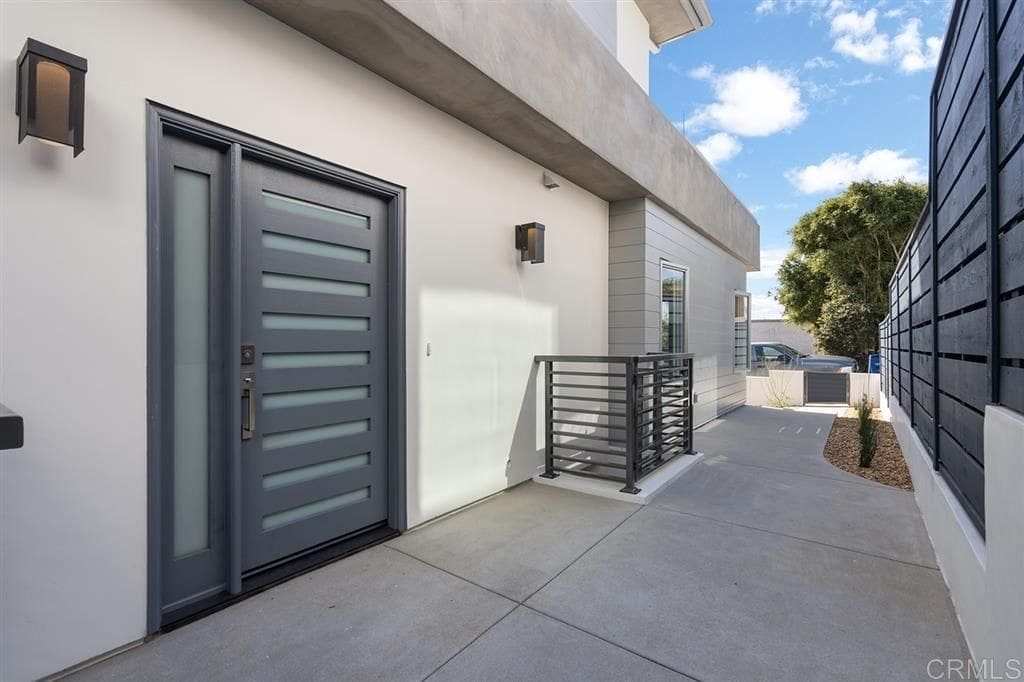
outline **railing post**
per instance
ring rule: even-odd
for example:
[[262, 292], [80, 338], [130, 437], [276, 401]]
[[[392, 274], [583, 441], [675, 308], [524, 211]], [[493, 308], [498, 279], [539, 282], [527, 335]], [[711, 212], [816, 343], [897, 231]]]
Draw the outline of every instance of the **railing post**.
[[[658, 443], [658, 459], [662, 460], [665, 448], [664, 437], [664, 422], [663, 395], [664, 389], [661, 370], [666, 367], [658, 364], [664, 361], [654, 360], [652, 364], [651, 372], [653, 419], [652, 443]], [[665, 361], [669, 363], [671, 369], [671, 361]]]
[[637, 357], [625, 358], [625, 415], [626, 485], [620, 491], [636, 495], [641, 489], [636, 486], [638, 463], [637, 450], [638, 446], [637, 383]]
[[553, 414], [553, 361], [544, 361], [545, 407], [544, 418], [545, 426], [545, 472], [539, 475], [544, 478], [553, 479], [557, 477], [558, 473], [554, 471], [554, 455]]
[[691, 357], [683, 359], [683, 365], [685, 372], [685, 380], [687, 388], [687, 413], [685, 454], [695, 454], [693, 446], [693, 423], [694, 417], [693, 396], [692, 365], [693, 359]]

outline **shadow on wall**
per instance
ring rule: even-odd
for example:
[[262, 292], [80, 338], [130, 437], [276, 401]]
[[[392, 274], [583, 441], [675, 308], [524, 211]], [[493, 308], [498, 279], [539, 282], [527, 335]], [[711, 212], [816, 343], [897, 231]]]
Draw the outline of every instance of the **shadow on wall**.
[[541, 460], [543, 439], [537, 406], [537, 368], [533, 357], [555, 352], [559, 334], [557, 309], [551, 305], [496, 292], [431, 289], [419, 293], [419, 333], [410, 337], [408, 365], [410, 391], [408, 447], [409, 522], [419, 523], [529, 478]]
[[536, 474], [543, 470], [545, 441], [543, 408], [544, 402], [543, 393], [538, 395], [538, 391], [544, 391], [543, 380], [538, 387], [538, 377], [542, 376], [543, 365], [538, 362], [533, 364], [524, 393], [506, 466], [506, 486], [511, 486], [531, 478]]

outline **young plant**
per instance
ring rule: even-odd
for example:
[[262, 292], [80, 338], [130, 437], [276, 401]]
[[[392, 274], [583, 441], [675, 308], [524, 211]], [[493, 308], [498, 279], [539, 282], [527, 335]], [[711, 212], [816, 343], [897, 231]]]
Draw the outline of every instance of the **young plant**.
[[858, 428], [860, 443], [859, 466], [863, 468], [870, 467], [874, 456], [877, 450], [877, 423], [871, 418], [872, 408], [866, 396], [856, 405], [857, 414], [859, 423]]
[[773, 370], [780, 369], [784, 367], [781, 363], [775, 360], [765, 359], [765, 368], [768, 379], [768, 398], [767, 405], [771, 407], [784, 408], [788, 406], [791, 401], [785, 386], [785, 382], [777, 374], [773, 374]]

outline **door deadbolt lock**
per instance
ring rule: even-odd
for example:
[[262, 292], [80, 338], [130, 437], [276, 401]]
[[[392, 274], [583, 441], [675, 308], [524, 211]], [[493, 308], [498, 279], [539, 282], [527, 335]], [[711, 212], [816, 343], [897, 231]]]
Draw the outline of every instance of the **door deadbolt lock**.
[[255, 360], [255, 350], [254, 345], [250, 344], [241, 345], [241, 364], [246, 365], [254, 364]]

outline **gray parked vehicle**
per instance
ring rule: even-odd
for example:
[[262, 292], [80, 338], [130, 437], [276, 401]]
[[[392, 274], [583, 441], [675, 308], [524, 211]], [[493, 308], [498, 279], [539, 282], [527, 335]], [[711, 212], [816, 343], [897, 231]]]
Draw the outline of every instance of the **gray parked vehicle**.
[[765, 373], [768, 367], [775, 369], [783, 369], [829, 373], [852, 372], [857, 371], [858, 363], [852, 358], [842, 356], [820, 355], [808, 355], [800, 352], [785, 344], [774, 342], [751, 342], [752, 360], [751, 369]]

